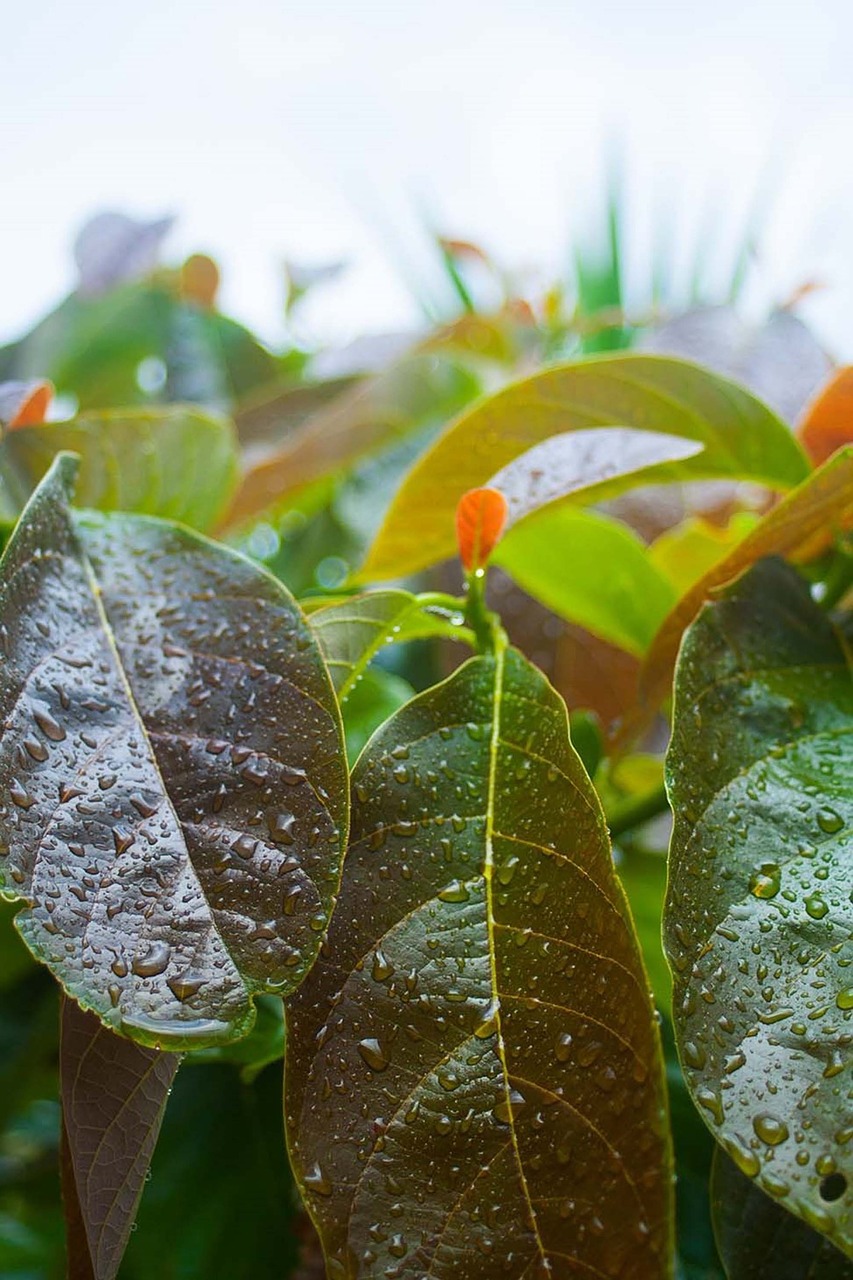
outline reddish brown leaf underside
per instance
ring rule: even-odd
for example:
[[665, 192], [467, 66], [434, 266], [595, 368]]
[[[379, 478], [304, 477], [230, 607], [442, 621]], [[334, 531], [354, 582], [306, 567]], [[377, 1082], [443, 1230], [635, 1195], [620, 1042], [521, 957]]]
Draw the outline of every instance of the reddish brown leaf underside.
[[819, 466], [844, 445], [853, 442], [853, 365], [838, 370], [807, 408], [797, 427], [797, 435], [803, 447], [815, 466]]
[[63, 1115], [63, 1196], [67, 1224], [68, 1274], [74, 1280], [113, 1280], [119, 1269], [158, 1136], [167, 1099], [180, 1059], [179, 1055], [148, 1049], [107, 1030], [98, 1019], [65, 997], [61, 1017], [60, 1072]]

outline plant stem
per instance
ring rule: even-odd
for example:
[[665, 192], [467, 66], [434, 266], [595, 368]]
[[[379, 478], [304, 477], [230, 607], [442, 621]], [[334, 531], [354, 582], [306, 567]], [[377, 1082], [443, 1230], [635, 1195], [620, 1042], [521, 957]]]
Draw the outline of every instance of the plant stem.
[[497, 616], [485, 605], [485, 569], [479, 568], [466, 576], [467, 594], [465, 604], [465, 621], [473, 633], [480, 653], [487, 654], [502, 648], [506, 643], [506, 638]]
[[665, 785], [661, 783], [650, 791], [623, 802], [614, 809], [608, 820], [611, 837], [615, 838], [667, 811], [669, 807]]

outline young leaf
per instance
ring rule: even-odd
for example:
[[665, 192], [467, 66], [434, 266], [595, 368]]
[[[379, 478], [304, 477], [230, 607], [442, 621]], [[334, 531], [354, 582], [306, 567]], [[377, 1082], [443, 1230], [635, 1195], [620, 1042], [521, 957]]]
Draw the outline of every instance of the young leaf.
[[[452, 554], [453, 515], [459, 495], [482, 485], [520, 454], [550, 437], [581, 429], [621, 426], [689, 438], [705, 446], [702, 453], [678, 463], [667, 463], [643, 475], [644, 481], [689, 478], [747, 478], [784, 489], [795, 485], [808, 473], [805, 459], [785, 425], [749, 393], [721, 377], [678, 360], [625, 354], [599, 357], [549, 369], [511, 385], [478, 404], [452, 424], [412, 470], [396, 496], [360, 576], [368, 581], [415, 572]], [[605, 484], [604, 491], [611, 495], [637, 482], [634, 478]]]
[[774, 1198], [763, 1191], [718, 1147], [714, 1157], [711, 1186], [712, 1209], [718, 1248], [725, 1263], [729, 1280], [853, 1280], [853, 1261], [848, 1259], [826, 1239], [801, 1220], [788, 1213]]
[[354, 596], [316, 610], [310, 616], [310, 625], [319, 643], [340, 701], [345, 702], [373, 659], [389, 642], [400, 643], [415, 639], [437, 636], [470, 641], [470, 632], [444, 608], [438, 608], [429, 596], [420, 597], [405, 591], [388, 589]]
[[834, 374], [807, 408], [797, 426], [797, 435], [806, 452], [816, 466], [822, 465], [838, 449], [853, 442], [853, 367], [843, 367]]
[[60, 1079], [66, 1147], [63, 1171], [70, 1273], [91, 1274], [95, 1280], [112, 1280], [117, 1274], [134, 1221], [145, 1178], [155, 1147], [168, 1095], [180, 1061], [178, 1055], [140, 1046], [107, 1030], [98, 1019], [67, 998], [63, 1000], [60, 1051]]
[[24, 381], [12, 381], [0, 383], [0, 422], [10, 429], [43, 423], [54, 393], [54, 388], [49, 381], [39, 379]]
[[61, 454], [29, 503], [0, 563], [1, 662], [0, 667], [0, 888], [25, 904], [15, 921], [28, 946], [82, 1006], [141, 1042], [181, 1047], [236, 1038], [252, 1025], [252, 993], [289, 991], [312, 964], [337, 886], [347, 817], [346, 768], [338, 710], [320, 653], [295, 604], [278, 582], [235, 553], [166, 522], [130, 516], [70, 515], [67, 502], [76, 462]]
[[681, 598], [662, 623], [646, 657], [640, 679], [640, 708], [638, 717], [655, 709], [668, 692], [681, 638], [685, 629], [714, 589], [731, 580], [756, 561], [769, 555], [791, 553], [806, 544], [810, 538], [853, 512], [853, 450], [853, 446], [842, 450], [791, 493], [785, 496], [729, 553], [715, 563]]
[[456, 511], [456, 527], [459, 556], [463, 567], [469, 573], [481, 568], [486, 564], [503, 531], [508, 512], [507, 499], [499, 488], [485, 487], [466, 492], [460, 499]]
[[675, 602], [675, 593], [667, 578], [654, 567], [641, 540], [626, 525], [596, 513], [561, 506], [513, 528], [497, 548], [493, 559], [526, 591], [558, 615], [579, 624], [597, 636], [633, 654], [642, 655]]
[[762, 561], [699, 616], [684, 638], [676, 679], [673, 735], [667, 762], [669, 791], [674, 817], [664, 941], [673, 973], [676, 1032], [688, 1085], [709, 1127], [741, 1169], [784, 1206], [853, 1255], [853, 1159], [844, 1135], [850, 1112], [841, 1076], [849, 1046], [853, 1001], [848, 952], [853, 920], [850, 896], [850, 828], [853, 821], [853, 683], [846, 646], [795, 571], [780, 561]]
[[570, 743], [565, 705], [539, 672], [514, 650], [472, 659], [441, 685], [415, 698], [373, 737], [353, 772], [353, 828], [341, 895], [326, 944], [309, 980], [289, 1004], [286, 1108], [291, 1158], [323, 1240], [331, 1279], [361, 1275], [456, 1277], [614, 1275], [636, 1280], [668, 1276], [670, 1177], [658, 1038], [633, 928], [613, 868], [604, 820], [596, 796]]
[[236, 488], [238, 469], [235, 432], [230, 420], [185, 406], [166, 406], [153, 410], [122, 410], [92, 413], [68, 421], [16, 428], [0, 443], [0, 465], [24, 500], [46, 472], [57, 453], [66, 450], [79, 453], [81, 460], [77, 492], [79, 505], [106, 510], [121, 510], [169, 517], [205, 531], [213, 525]]

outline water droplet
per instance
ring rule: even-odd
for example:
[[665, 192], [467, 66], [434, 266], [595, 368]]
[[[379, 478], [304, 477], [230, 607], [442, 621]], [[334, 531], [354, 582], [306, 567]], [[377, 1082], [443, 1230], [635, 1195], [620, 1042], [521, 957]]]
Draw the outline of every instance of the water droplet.
[[514, 1089], [510, 1089], [507, 1098], [498, 1103], [493, 1110], [494, 1117], [500, 1124], [510, 1124], [526, 1104], [526, 1100], [522, 1094]]
[[132, 967], [135, 974], [144, 977], [151, 977], [159, 975], [167, 968], [171, 954], [171, 947], [166, 942], [153, 942], [145, 955], [134, 960]]
[[841, 830], [844, 824], [843, 818], [835, 811], [827, 807], [822, 807], [817, 812], [816, 817], [817, 823], [821, 830], [827, 834], [834, 834]]
[[312, 1167], [306, 1174], [304, 1180], [305, 1186], [313, 1193], [321, 1196], [328, 1197], [332, 1195], [333, 1187], [331, 1182], [319, 1164], [315, 1163]]
[[374, 980], [378, 982], [383, 982], [393, 975], [395, 971], [395, 967], [388, 959], [381, 950], [377, 950], [374, 955], [371, 971], [371, 975]]
[[781, 869], [777, 864], [770, 862], [765, 862], [755, 869], [750, 877], [749, 886], [750, 892], [756, 897], [762, 899], [771, 899], [778, 893], [781, 885]]
[[438, 893], [438, 897], [441, 901], [451, 903], [460, 903], [468, 901], [470, 897], [470, 892], [464, 883], [457, 879], [452, 881]]
[[753, 1118], [753, 1128], [759, 1139], [768, 1145], [773, 1146], [779, 1145], [789, 1137], [789, 1131], [787, 1125], [782, 1121], [768, 1113], [762, 1113]]
[[379, 1072], [387, 1068], [389, 1061], [387, 1054], [378, 1040], [374, 1038], [368, 1038], [359, 1042], [357, 1046], [358, 1051], [363, 1060], [371, 1070]]
[[839, 1009], [844, 1010], [848, 1010], [853, 1009], [853, 986], [838, 992], [836, 999], [836, 1004]]
[[808, 915], [812, 918], [818, 920], [824, 918], [827, 914], [829, 910], [827, 903], [819, 893], [816, 892], [808, 895], [805, 899], [805, 908]]
[[569, 1060], [571, 1056], [572, 1037], [570, 1033], [565, 1032], [558, 1035], [555, 1046], [555, 1056], [559, 1062], [565, 1062]]

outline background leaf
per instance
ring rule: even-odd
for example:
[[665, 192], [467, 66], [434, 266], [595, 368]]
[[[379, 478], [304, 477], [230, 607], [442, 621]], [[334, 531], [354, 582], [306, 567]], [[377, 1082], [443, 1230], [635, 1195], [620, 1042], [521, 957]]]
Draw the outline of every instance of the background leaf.
[[[786, 427], [764, 405], [738, 386], [699, 367], [672, 359], [625, 354], [599, 357], [548, 369], [511, 385], [477, 405], [456, 421], [413, 469], [398, 492], [360, 576], [369, 581], [413, 572], [447, 557], [453, 551], [453, 511], [461, 493], [490, 483], [492, 476], [526, 450], [552, 436], [581, 429], [621, 426], [679, 436], [702, 443], [705, 450], [694, 459], [666, 464], [643, 479], [746, 478], [784, 489], [797, 484], [806, 474], [806, 461]], [[616, 493], [626, 486], [617, 481], [603, 492]]]
[[181, 405], [151, 410], [120, 410], [88, 415], [64, 422], [19, 428], [7, 434], [0, 444], [0, 466], [24, 501], [61, 451], [72, 451], [81, 456], [77, 495], [79, 505], [106, 510], [123, 510], [171, 518], [203, 530], [212, 526], [233, 494], [238, 480], [236, 437], [230, 420]]
[[25, 511], [0, 565], [4, 660], [0, 667], [0, 715], [6, 730], [0, 742], [0, 872], [4, 893], [26, 903], [15, 921], [27, 944], [82, 1006], [144, 1042], [178, 1047], [240, 1036], [252, 1022], [250, 992], [289, 990], [311, 965], [335, 893], [346, 826], [346, 773], [339, 714], [322, 660], [300, 612], [280, 584], [236, 554], [165, 522], [126, 516], [71, 518], [66, 502], [74, 461], [62, 454]]
[[728, 1280], [853, 1280], [853, 1261], [848, 1259], [826, 1239], [788, 1212], [744, 1174], [722, 1149], [717, 1148], [714, 1159], [711, 1189], [715, 1231], [719, 1248], [726, 1265]]
[[681, 639], [685, 629], [714, 589], [731, 580], [754, 562], [769, 555], [790, 553], [802, 547], [815, 535], [853, 511], [853, 446], [842, 450], [791, 493], [787, 494], [729, 553], [715, 563], [680, 599], [661, 625], [646, 657], [640, 677], [640, 715], [655, 710], [668, 691]]
[[640, 538], [619, 521], [591, 512], [561, 506], [512, 528], [496, 550], [493, 558], [522, 588], [554, 612], [632, 654], [643, 655], [677, 597], [668, 579], [653, 565]]
[[778, 560], [757, 565], [714, 604], [706, 606], [685, 637], [676, 679], [674, 726], [667, 766], [674, 819], [664, 941], [674, 978], [673, 1005], [681, 1060], [690, 1090], [712, 1132], [739, 1166], [779, 1203], [853, 1254], [849, 1106], [842, 1083], [853, 1003], [848, 949], [853, 921], [850, 898], [850, 830], [853, 814], [853, 681], [844, 644], [797, 574]]
[[64, 1128], [68, 1146], [64, 1170], [66, 1203], [79, 1208], [79, 1221], [73, 1210], [67, 1214], [70, 1229], [68, 1234], [69, 1272], [85, 1276], [87, 1262], [95, 1280], [114, 1280], [130, 1234], [171, 1086], [180, 1061], [179, 1056], [140, 1046], [107, 1030], [96, 1017], [66, 998], [63, 1002], [60, 1065]]
[[566, 708], [541, 675], [515, 651], [470, 660], [445, 683], [415, 698], [373, 738], [353, 773], [353, 830], [341, 894], [325, 949], [308, 981], [289, 1004], [286, 1104], [291, 1157], [326, 1247], [330, 1278], [402, 1268], [399, 1274], [456, 1276], [462, 1255], [468, 1277], [521, 1276], [548, 1262], [555, 1278], [586, 1271], [649, 1280], [668, 1274], [670, 1186], [658, 1041], [637, 946], [613, 867], [601, 809], [568, 737]]

